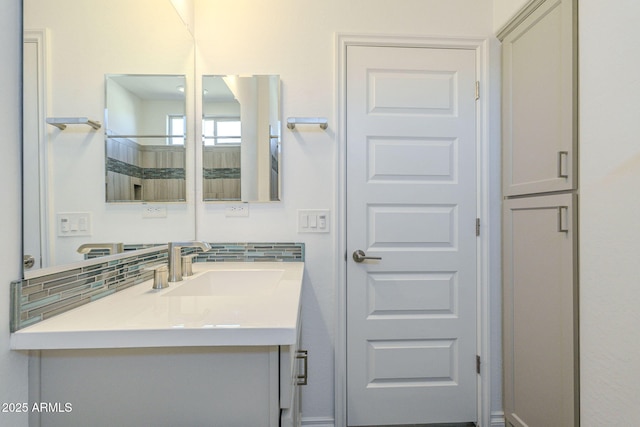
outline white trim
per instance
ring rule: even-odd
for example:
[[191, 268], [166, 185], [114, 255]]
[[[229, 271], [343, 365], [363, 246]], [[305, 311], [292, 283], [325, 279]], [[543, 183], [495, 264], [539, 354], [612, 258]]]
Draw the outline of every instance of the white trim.
[[[345, 118], [346, 72], [346, 46], [384, 46], [468, 49], [475, 50], [477, 62], [476, 67], [477, 78], [481, 87], [481, 96], [477, 106], [478, 190], [478, 205], [477, 210], [482, 222], [482, 231], [478, 241], [478, 353], [483, 361], [481, 372], [478, 382], [478, 423], [481, 427], [490, 425], [491, 411], [491, 387], [490, 316], [491, 310], [490, 285], [491, 281], [499, 280], [491, 269], [490, 255], [498, 252], [491, 252], [492, 246], [490, 237], [499, 231], [499, 215], [497, 222], [493, 220], [490, 203], [491, 189], [496, 188], [494, 183], [490, 180], [490, 166], [498, 167], [499, 159], [490, 149], [491, 124], [489, 115], [491, 102], [490, 87], [489, 40], [481, 38], [428, 37], [410, 36], [363, 35], [339, 33], [335, 36], [336, 48], [336, 124], [338, 149], [336, 150], [338, 169], [336, 200], [336, 245], [338, 255], [335, 262], [336, 280], [335, 381], [335, 427], [346, 427], [346, 264], [342, 255], [346, 253], [346, 152], [345, 147], [346, 135]], [[500, 210], [499, 206], [493, 208]]]
[[502, 411], [495, 411], [491, 413], [491, 419], [490, 426], [493, 427], [505, 427], [506, 421], [505, 422], [504, 412]]
[[55, 264], [54, 253], [49, 243], [55, 239], [55, 229], [51, 226], [49, 218], [54, 218], [52, 195], [49, 189], [49, 183], [53, 182], [51, 172], [52, 168], [49, 153], [49, 143], [45, 120], [50, 109], [49, 100], [50, 77], [49, 73], [50, 65], [48, 34], [48, 29], [24, 29], [22, 50], [25, 43], [32, 43], [36, 45], [38, 60], [37, 80], [38, 102], [37, 108], [40, 119], [38, 125], [39, 166], [40, 208], [40, 266], [33, 269], [35, 270]]
[[301, 423], [302, 426], [317, 427], [335, 427], [334, 418], [324, 417], [310, 417], [304, 418], [303, 416]]

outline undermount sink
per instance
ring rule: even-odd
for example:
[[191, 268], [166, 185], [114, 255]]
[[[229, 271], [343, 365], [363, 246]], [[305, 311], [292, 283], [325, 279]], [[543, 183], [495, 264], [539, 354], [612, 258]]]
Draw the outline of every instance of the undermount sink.
[[274, 269], [252, 270], [215, 270], [207, 271], [195, 277], [188, 279], [174, 290], [171, 290], [163, 295], [167, 297], [204, 296], [242, 296], [263, 295], [270, 294], [275, 291], [283, 275], [284, 270]]

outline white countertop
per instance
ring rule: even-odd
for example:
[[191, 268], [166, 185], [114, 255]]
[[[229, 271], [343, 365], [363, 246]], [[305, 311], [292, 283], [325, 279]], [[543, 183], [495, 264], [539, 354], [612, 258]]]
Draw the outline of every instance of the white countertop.
[[[195, 275], [181, 282], [171, 283], [168, 288], [161, 290], [152, 290], [152, 281], [148, 281], [12, 333], [10, 345], [12, 349], [21, 350], [111, 348], [198, 346], [246, 346], [289, 345], [295, 343], [298, 321], [304, 262], [261, 262], [257, 263], [196, 263], [193, 267]], [[273, 269], [284, 270], [282, 277], [273, 292], [257, 295], [253, 294], [224, 296], [166, 296], [166, 294], [177, 289], [208, 270], [251, 270]]]

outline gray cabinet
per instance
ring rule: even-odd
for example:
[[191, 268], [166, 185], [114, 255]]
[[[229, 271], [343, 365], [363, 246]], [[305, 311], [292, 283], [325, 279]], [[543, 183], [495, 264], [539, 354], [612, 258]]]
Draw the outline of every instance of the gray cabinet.
[[503, 43], [502, 59], [503, 73], [502, 95], [503, 211], [503, 360], [504, 408], [507, 427], [579, 426], [578, 362], [577, 245], [577, 116], [577, 0], [533, 0], [497, 35]]
[[577, 82], [576, 15], [575, 0], [549, 0], [532, 3], [516, 17], [498, 36], [502, 41], [502, 127], [503, 149], [503, 191], [505, 196], [572, 190], [576, 188], [577, 144]]
[[577, 426], [577, 349], [576, 319], [577, 313], [576, 250], [576, 224], [574, 212], [576, 196], [571, 194], [557, 194], [545, 196], [510, 199], [504, 202], [503, 221], [504, 254], [503, 263], [503, 288], [504, 404], [506, 420], [515, 427]]

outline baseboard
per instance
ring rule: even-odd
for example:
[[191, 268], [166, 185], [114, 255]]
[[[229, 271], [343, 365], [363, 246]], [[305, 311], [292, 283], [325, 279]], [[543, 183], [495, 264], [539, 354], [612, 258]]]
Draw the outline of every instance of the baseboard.
[[[304, 427], [334, 427], [335, 423], [333, 418], [321, 417], [310, 417], [306, 418], [303, 418], [301, 424]], [[496, 411], [491, 413], [490, 427], [505, 427], [505, 422], [504, 413], [501, 411]]]
[[333, 418], [325, 417], [310, 417], [304, 418], [303, 416], [301, 424], [304, 427], [335, 427], [335, 422]]
[[490, 426], [493, 427], [505, 427], [505, 421], [504, 412], [502, 411], [495, 411], [491, 413], [491, 417]]

